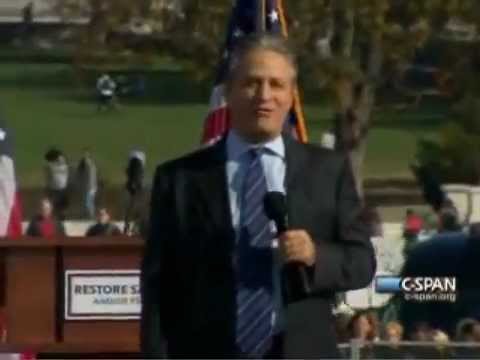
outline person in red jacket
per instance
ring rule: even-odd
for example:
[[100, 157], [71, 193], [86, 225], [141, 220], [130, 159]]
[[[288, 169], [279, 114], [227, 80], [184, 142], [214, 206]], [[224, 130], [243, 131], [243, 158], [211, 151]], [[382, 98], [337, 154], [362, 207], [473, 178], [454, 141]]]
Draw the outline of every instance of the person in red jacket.
[[65, 228], [63, 223], [54, 217], [53, 212], [53, 207], [51, 201], [47, 198], [43, 198], [40, 202], [39, 214], [36, 215], [30, 222], [26, 232], [27, 236], [41, 237], [49, 239], [54, 238], [60, 236], [65, 236]]
[[422, 217], [417, 214], [411, 209], [409, 208], [406, 212], [406, 216], [404, 226], [404, 237], [407, 238], [416, 238], [422, 229], [423, 227], [423, 221]]

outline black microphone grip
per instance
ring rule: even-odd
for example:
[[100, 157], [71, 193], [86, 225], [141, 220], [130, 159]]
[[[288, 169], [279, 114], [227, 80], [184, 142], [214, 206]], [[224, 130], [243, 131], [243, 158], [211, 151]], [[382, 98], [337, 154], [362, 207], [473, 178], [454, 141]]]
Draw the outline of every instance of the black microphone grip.
[[[311, 293], [311, 289], [306, 268], [304, 264], [298, 262], [294, 262], [286, 265], [287, 267], [291, 267], [293, 271], [296, 271], [299, 275], [300, 280], [301, 284], [301, 291], [307, 295]], [[279, 235], [284, 232], [286, 232], [289, 228], [288, 221], [288, 217], [285, 215], [283, 219], [273, 219], [275, 223], [277, 230], [277, 234]]]
[[[264, 200], [264, 207], [266, 215], [275, 223], [277, 230], [277, 234], [279, 235], [285, 232], [289, 229], [289, 224], [288, 220], [286, 199], [285, 194], [281, 192], [272, 191], [267, 193]], [[306, 267], [304, 264], [297, 262], [292, 262], [285, 265], [288, 291], [292, 299], [300, 298], [311, 293], [311, 289]]]

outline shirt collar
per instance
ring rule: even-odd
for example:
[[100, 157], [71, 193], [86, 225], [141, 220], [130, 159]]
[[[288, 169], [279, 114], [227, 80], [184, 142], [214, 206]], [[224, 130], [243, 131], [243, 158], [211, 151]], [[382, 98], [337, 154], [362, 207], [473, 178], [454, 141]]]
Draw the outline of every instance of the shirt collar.
[[280, 135], [273, 139], [264, 143], [257, 144], [253, 144], [249, 143], [242, 138], [236, 131], [232, 129], [229, 132], [226, 140], [227, 154], [229, 160], [237, 160], [245, 153], [249, 150], [253, 148], [263, 147], [269, 152], [278, 156], [285, 160], [285, 145], [282, 136]]

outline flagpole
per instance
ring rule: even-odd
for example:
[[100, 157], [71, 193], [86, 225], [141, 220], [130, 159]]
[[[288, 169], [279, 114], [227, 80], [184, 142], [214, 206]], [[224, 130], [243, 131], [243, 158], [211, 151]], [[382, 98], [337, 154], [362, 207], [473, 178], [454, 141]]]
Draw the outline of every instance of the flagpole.
[[257, 19], [256, 29], [258, 33], [264, 33], [266, 30], [266, 0], [258, 0], [257, 3], [258, 10], [257, 13]]
[[[300, 98], [298, 90], [298, 85], [294, 91], [294, 99], [293, 104], [295, 115], [296, 113], [297, 121], [296, 126], [299, 139], [301, 142], [306, 143], [308, 140], [303, 110], [301, 106]], [[288, 36], [288, 32], [286, 20], [285, 15], [283, 8], [282, 0], [277, 0], [278, 9], [279, 17], [281, 25], [282, 35], [287, 38]]]

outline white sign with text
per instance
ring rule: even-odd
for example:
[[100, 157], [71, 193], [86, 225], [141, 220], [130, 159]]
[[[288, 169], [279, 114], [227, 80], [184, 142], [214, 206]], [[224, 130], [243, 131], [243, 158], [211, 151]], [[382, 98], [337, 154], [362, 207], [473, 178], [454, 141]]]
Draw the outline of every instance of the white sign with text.
[[140, 270], [66, 270], [65, 275], [65, 320], [134, 320], [139, 319], [141, 308], [140, 285]]

